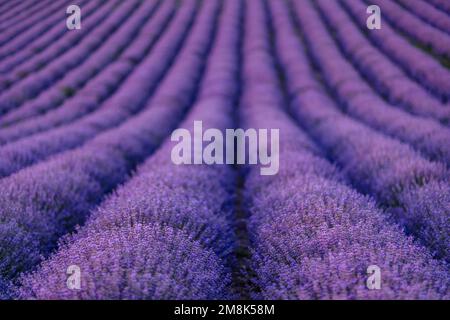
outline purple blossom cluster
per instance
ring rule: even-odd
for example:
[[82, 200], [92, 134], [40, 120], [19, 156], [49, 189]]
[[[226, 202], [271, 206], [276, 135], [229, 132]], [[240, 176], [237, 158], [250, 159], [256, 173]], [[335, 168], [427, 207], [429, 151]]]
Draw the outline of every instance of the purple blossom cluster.
[[[367, 30], [367, 0], [136, 0], [124, 1], [80, 0], [82, 29], [68, 30], [63, 18], [70, 3], [65, 0], [0, 1], [0, 299], [450, 299], [450, 171], [450, 76], [446, 38], [450, 37], [450, 8], [445, 0], [380, 0], [382, 19], [381, 30]], [[266, 175], [264, 155], [276, 164], [276, 174]]]
[[[416, 245], [397, 228], [388, 222], [373, 201], [351, 189], [336, 168], [326, 161], [310, 140], [286, 114], [280, 100], [281, 90], [274, 63], [270, 61], [271, 57], [266, 13], [261, 2], [252, 1], [248, 12], [244, 56], [245, 92], [242, 114], [247, 125], [269, 128], [282, 125], [285, 148], [280, 150], [280, 174], [269, 178], [259, 175], [257, 170], [251, 170], [245, 185], [250, 204], [249, 228], [254, 246], [252, 261], [256, 275], [254, 285], [259, 289], [254, 297], [268, 299], [381, 299], [401, 298], [432, 299], [445, 297], [447, 293], [448, 275], [445, 267], [432, 259], [426, 250]], [[288, 9], [282, 1], [269, 1], [278, 54], [281, 60], [296, 59], [298, 47], [293, 40], [296, 36], [292, 27]], [[366, 289], [365, 283], [367, 266], [377, 264], [383, 271], [385, 287], [380, 290], [372, 291]], [[306, 82], [299, 69], [285, 68], [290, 75], [287, 84], [295, 84], [295, 92], [313, 92], [318, 90]], [[272, 90], [264, 97], [251, 92], [270, 83]], [[321, 105], [313, 105], [317, 109], [321, 109]], [[411, 271], [407, 276], [405, 270]]]

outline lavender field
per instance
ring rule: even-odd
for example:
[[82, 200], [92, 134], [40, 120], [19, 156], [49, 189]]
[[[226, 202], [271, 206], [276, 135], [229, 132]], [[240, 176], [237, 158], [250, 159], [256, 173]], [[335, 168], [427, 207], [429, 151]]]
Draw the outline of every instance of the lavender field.
[[[0, 299], [90, 299], [203, 300], [254, 299], [258, 300], [387, 299], [450, 299], [450, 0], [125, 0], [0, 0]], [[185, 157], [200, 158], [212, 137], [197, 141], [195, 123], [202, 123], [202, 129], [221, 134], [231, 129], [255, 130], [279, 133], [279, 143], [265, 141], [278, 162], [275, 172], [263, 174], [268, 162], [249, 160], [268, 151], [258, 144], [256, 149], [249, 148], [240, 162], [237, 148], [215, 149], [215, 163], [174, 164], [174, 129], [195, 136]], [[68, 29], [66, 8], [75, 3], [81, 10], [81, 28]], [[381, 8], [381, 28], [368, 29], [369, 4]], [[222, 161], [219, 156], [230, 151], [234, 162]]]

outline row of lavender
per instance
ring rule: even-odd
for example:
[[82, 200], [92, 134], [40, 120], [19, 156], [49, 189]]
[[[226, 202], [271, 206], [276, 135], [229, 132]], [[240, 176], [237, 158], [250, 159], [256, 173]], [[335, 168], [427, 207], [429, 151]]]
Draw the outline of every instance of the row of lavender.
[[[2, 123], [23, 120], [17, 124], [0, 130], [0, 144], [10, 143], [23, 137], [47, 130], [72, 122], [89, 113], [98, 109], [100, 105], [114, 95], [133, 70], [139, 67], [143, 59], [147, 55], [163, 29], [167, 24], [174, 11], [174, 3], [169, 1], [162, 5], [154, 17], [145, 23], [141, 24], [143, 18], [147, 18], [149, 10], [153, 12], [155, 3], [149, 0], [147, 10], [142, 11], [142, 16], [136, 16], [136, 19], [129, 19], [122, 29], [109, 39], [101, 49], [92, 55], [86, 64], [81, 65], [75, 72], [69, 74], [67, 78], [53, 86], [37, 98], [26, 103], [3, 117]], [[78, 91], [76, 95], [68, 99], [61, 90], [63, 83], [70, 84], [70, 88]], [[107, 44], [116, 46], [117, 50], [114, 58]], [[133, 35], [138, 35], [134, 40]], [[39, 116], [43, 111], [47, 112]]]
[[445, 32], [431, 26], [427, 23], [425, 23], [412, 13], [408, 12], [408, 10], [404, 10], [401, 6], [394, 1], [384, 0], [377, 0], [373, 3], [380, 5], [384, 10], [386, 18], [397, 28], [409, 36], [423, 44], [430, 46], [436, 53], [449, 57], [450, 57], [450, 34], [448, 34], [449, 29]]
[[[410, 42], [393, 28], [389, 23], [385, 22], [380, 30], [376, 32], [368, 32], [367, 35], [370, 40], [400, 67], [402, 67], [407, 74], [426, 87], [437, 96], [444, 100], [450, 99], [450, 84], [447, 80], [449, 76], [450, 71], [442, 66], [436, 59], [423, 51], [422, 49], [412, 46]], [[367, 4], [362, 0], [340, 0], [340, 3], [346, 8], [358, 25], [360, 29], [366, 28], [366, 14]]]
[[[381, 92], [385, 92], [389, 99], [394, 102], [398, 101], [403, 103], [405, 108], [409, 111], [423, 115], [429, 115], [444, 122], [448, 121], [448, 111], [441, 104], [413, 82], [409, 80], [385, 60], [381, 54], [377, 66], [384, 61], [384, 67], [393, 70], [381, 77], [375, 71], [373, 64], [363, 60], [362, 70], [367, 74], [374, 77], [373, 81]], [[47, 91], [43, 92], [37, 99], [29, 101], [16, 110], [12, 111], [1, 119], [2, 125], [9, 125], [14, 122], [24, 120], [37, 114], [59, 107], [70, 94], [76, 93], [80, 86], [90, 86], [94, 84], [86, 81], [97, 71], [102, 68], [102, 63], [107, 64], [110, 59], [107, 53], [108, 44], [104, 46], [102, 55], [100, 52], [90, 59], [90, 63], [86, 63], [73, 72], [69, 72], [65, 79], [61, 80]], [[425, 124], [419, 135], [406, 128], [406, 123], [411, 124], [415, 127], [418, 119], [405, 116], [408, 121], [404, 121], [405, 115], [399, 123], [390, 125], [388, 130], [392, 131], [392, 135], [405, 141], [417, 145], [418, 149], [427, 151], [432, 157], [445, 162], [448, 157], [448, 150], [441, 150], [446, 146], [440, 146], [441, 142], [448, 137], [448, 130], [439, 127], [431, 121]], [[79, 106], [76, 113], [73, 107], [65, 119], [63, 114], [59, 114], [54, 120], [52, 115], [46, 115], [43, 119], [39, 117], [11, 127], [0, 130], [1, 144], [7, 143], [35, 133], [67, 123], [95, 109], [98, 105], [90, 99], [86, 101], [82, 98], [80, 102], [75, 105]], [[375, 127], [383, 126], [378, 122], [387, 120], [379, 115], [376, 119], [370, 121]], [[431, 136], [433, 142], [430, 147], [423, 142], [423, 137]], [[390, 119], [397, 119], [398, 112], [390, 110]], [[361, 45], [360, 41], [353, 41], [352, 46]], [[85, 91], [80, 91], [80, 97], [85, 96]], [[5, 103], [10, 103], [11, 98], [7, 98]], [[365, 114], [361, 110], [359, 114]], [[376, 102], [377, 106], [381, 104]]]
[[[1, 66], [1, 73], [4, 74], [8, 71], [11, 72], [21, 63], [30, 59], [36, 54], [48, 49], [47, 46], [51, 46], [56, 47], [56, 42], [61, 43], [63, 37], [66, 33], [64, 27], [61, 23], [55, 23], [52, 25], [46, 26], [49, 30], [43, 33], [38, 27], [38, 32], [33, 28], [17, 37], [3, 46], [2, 45], [1, 54], [2, 59]], [[100, 9], [101, 2], [91, 1], [93, 2], [80, 3], [84, 9], [83, 14], [85, 18], [86, 22], [91, 21], [93, 14]], [[64, 37], [64, 42], [66, 43], [67, 49], [70, 43], [75, 43], [76, 38], [74, 37], [84, 34], [81, 32], [77, 32], [68, 37]], [[44, 18], [41, 18], [40, 23], [45, 22], [49, 19], [60, 18], [60, 11], [57, 11], [54, 18], [53, 15], [48, 15]], [[45, 59], [41, 60], [42, 64], [46, 63]], [[98, 16], [93, 16], [98, 18], [103, 15]], [[22, 73], [26, 71], [23, 68]], [[52, 19], [50, 22], [54, 22]], [[99, 20], [101, 23], [101, 18]]]
[[[337, 105], [328, 96], [315, 92], [305, 93], [295, 98], [300, 105], [320, 105], [321, 109], [313, 110], [295, 108], [302, 124], [310, 130], [315, 139], [323, 144], [329, 154], [343, 169], [362, 192], [374, 196], [380, 204], [391, 212], [399, 223], [405, 225], [407, 231], [414, 234], [440, 256], [448, 260], [449, 234], [448, 210], [450, 197], [449, 174], [445, 165], [429, 161], [406, 145], [370, 129], [349, 117], [342, 116]], [[323, 70], [323, 77], [327, 83], [328, 77], [343, 78], [353, 70], [345, 69], [345, 73], [331, 71], [338, 70], [330, 60], [345, 66], [345, 61], [338, 60], [339, 54], [330, 44], [331, 40], [311, 1], [295, 1], [294, 9], [297, 15], [297, 21], [313, 58], [322, 57], [320, 63], [329, 65], [328, 69]], [[322, 89], [315, 80], [310, 69], [304, 76], [320, 90]], [[304, 58], [296, 62], [307, 68], [310, 63]], [[372, 119], [376, 119], [376, 109], [370, 114]], [[384, 113], [388, 113], [392, 107], [386, 106]], [[362, 107], [365, 103], [358, 103], [355, 107]], [[447, 144], [444, 139], [441, 144], [444, 148]], [[390, 126], [388, 120], [383, 127]], [[336, 123], [336, 118], [343, 119]], [[352, 83], [356, 86], [362, 82]], [[353, 115], [349, 107], [348, 112]], [[419, 126], [416, 131], [421, 131]]]
[[[183, 30], [190, 22], [187, 17], [182, 23], [172, 23], [154, 47], [152, 46], [158, 38], [158, 32], [165, 26], [168, 16], [174, 5], [173, 1], [168, 1], [142, 30], [141, 41], [134, 42], [124, 53], [125, 57], [133, 58], [137, 61], [141, 60], [138, 65], [125, 61], [118, 61], [117, 68], [121, 69], [126, 66], [125, 71], [130, 73], [116, 90], [110, 93], [106, 91], [113, 80], [120, 82], [117, 76], [113, 78], [111, 72], [117, 72], [115, 66], [102, 72], [96, 82], [97, 87], [85, 87], [88, 92], [69, 101], [54, 112], [50, 112], [42, 118], [38, 118], [35, 123], [30, 120], [30, 127], [20, 126], [18, 131], [12, 130], [13, 134], [19, 132], [26, 132], [26, 128], [38, 127], [51, 129], [7, 145], [1, 148], [2, 155], [0, 176], [5, 177], [27, 166], [45, 159], [54, 154], [77, 147], [104, 131], [115, 127], [133, 115], [145, 108], [145, 103], [170, 65], [184, 38]], [[106, 98], [101, 104], [96, 98], [97, 90]], [[91, 108], [86, 107], [86, 101]], [[87, 93], [92, 91], [92, 96]], [[94, 111], [89, 113], [90, 108]], [[152, 69], [152, 73], [147, 72]], [[149, 28], [153, 29], [150, 33]], [[151, 50], [151, 54], [147, 53]]]
[[[199, 25], [179, 54], [177, 61], [166, 78], [160, 84], [152, 99], [148, 100], [149, 95], [170, 64], [184, 40], [194, 19], [197, 8], [197, 1], [184, 1], [173, 21], [161, 37], [151, 55], [147, 56], [141, 68], [137, 69], [122, 87], [121, 95], [117, 94], [115, 107], [103, 109], [103, 113], [79, 128], [62, 127], [61, 137], [76, 141], [95, 130], [99, 131], [102, 123], [115, 120], [117, 126], [129, 114], [126, 110], [131, 105], [146, 110], [122, 125], [105, 132], [79, 148], [58, 155], [49, 160], [21, 171], [17, 174], [0, 181], [2, 190], [2, 222], [0, 236], [2, 261], [0, 267], [2, 277], [8, 279], [16, 277], [18, 273], [34, 266], [41, 259], [40, 255], [50, 251], [59, 237], [74, 228], [76, 224], [83, 222], [90, 209], [101, 201], [104, 195], [126, 179], [132, 169], [155, 149], [160, 140], [171, 131], [170, 123], [176, 122], [189, 100], [187, 87], [192, 86], [200, 72], [202, 52], [208, 49], [208, 37], [211, 31], [204, 26], [206, 17], [198, 17], [196, 21]], [[172, 100], [177, 102], [185, 100], [184, 104], [178, 103], [172, 108], [158, 103]], [[48, 144], [55, 143], [61, 148], [67, 148], [65, 141], [48, 139]], [[194, 64], [183, 64], [183, 60], [187, 61], [192, 55], [201, 60]], [[188, 81], [178, 81], [181, 75], [189, 77]], [[203, 16], [211, 15], [212, 8], [208, 9]], [[156, 70], [153, 74], [145, 71]]]
[[[253, 169], [246, 184], [251, 206], [250, 230], [255, 249], [253, 263], [257, 275], [256, 284], [261, 290], [262, 298], [298, 299], [373, 298], [438, 298], [445, 295], [448, 278], [446, 269], [434, 262], [426, 251], [415, 245], [396, 228], [391, 225], [372, 201], [349, 188], [345, 180], [331, 164], [327, 162], [317, 147], [296, 125], [285, 113], [282, 96], [267, 36], [267, 19], [262, 5], [252, 1], [254, 15], [247, 31], [249, 38], [258, 38], [259, 51], [249, 52], [248, 59], [260, 65], [251, 85], [256, 92], [261, 92], [258, 87], [272, 89], [264, 96], [248, 91], [249, 98], [243, 110], [243, 118], [248, 126], [283, 128], [284, 133], [281, 138], [284, 143], [280, 151], [281, 171], [268, 182]], [[276, 40], [275, 45], [281, 66], [287, 77], [286, 83], [292, 100], [292, 112], [311, 134], [327, 132], [328, 140], [339, 139], [341, 134], [333, 132], [343, 127], [352, 130], [358, 129], [329, 103], [318, 83], [314, 79], [290, 19], [288, 8], [280, 1], [269, 1]], [[387, 285], [379, 291], [368, 291], [365, 287], [366, 267], [378, 263], [383, 272]], [[305, 3], [297, 3], [298, 14], [307, 19], [314, 19]], [[354, 139], [369, 130], [359, 126], [361, 131], [348, 134], [346, 139]], [[412, 270], [413, 278], [405, 277], [404, 270]], [[324, 139], [318, 138], [319, 146], [327, 148]], [[266, 83], [261, 83], [260, 78], [264, 78]], [[293, 61], [298, 61], [293, 69]], [[313, 31], [304, 29], [305, 33]]]
[[[25, 66], [21, 66], [21, 72], [12, 73], [12, 78], [6, 78], [5, 81], [8, 88], [0, 94], [0, 112], [3, 113], [19, 106], [25, 101], [36, 96], [45, 89], [52, 85], [66, 74], [70, 70], [78, 66], [96, 49], [102, 44], [104, 39], [114, 33], [124, 22], [133, 11], [137, 9], [139, 5], [139, 1], [129, 1], [125, 2], [119, 2], [119, 8], [106, 17], [104, 24], [100, 24], [100, 28], [96, 28], [81, 43], [77, 45], [76, 50], [70, 50], [59, 56], [55, 60], [54, 56], [60, 53], [59, 48], [45, 52], [44, 61], [50, 61], [44, 68], [40, 68], [42, 63], [39, 59], [31, 59], [25, 62]], [[105, 6], [103, 14], [109, 13], [112, 9]], [[115, 2], [108, 2], [108, 6], [112, 6]], [[91, 20], [93, 25], [97, 24], [97, 21]], [[97, 14], [101, 13], [103, 10], [99, 10]]]
[[[176, 166], [167, 161], [172, 148], [171, 141], [167, 141], [138, 171], [133, 179], [121, 187], [94, 212], [85, 227], [73, 237], [36, 273], [23, 280], [24, 286], [20, 289], [24, 298], [122, 298], [159, 299], [164, 298], [213, 299], [230, 297], [228, 290], [230, 279], [228, 263], [233, 247], [233, 234], [230, 201], [233, 189], [233, 174], [231, 168], [224, 166]], [[238, 89], [236, 80], [238, 71], [238, 45], [241, 1], [226, 1], [222, 10], [218, 32], [197, 101], [181, 126], [190, 130], [194, 120], [201, 120], [205, 128], [211, 127], [223, 130], [232, 125], [232, 116], [233, 101]], [[86, 273], [82, 285], [91, 289], [77, 292], [66, 288], [61, 280], [65, 277], [66, 264], [76, 261]], [[217, 6], [218, 1], [211, 1], [207, 4]], [[105, 266], [113, 272], [105, 274]], [[95, 257], [90, 254], [95, 247]]]
[[[427, 120], [407, 113], [412, 109], [423, 115], [434, 115], [438, 118], [438, 114], [446, 119], [450, 114], [450, 110], [432, 98], [418, 85], [409, 79], [385, 57], [369, 44], [335, 2], [318, 1], [318, 5], [332, 26], [335, 26], [337, 36], [344, 47], [343, 51], [349, 53], [350, 59], [346, 60], [322, 23], [313, 22], [318, 29], [314, 34], [321, 37], [316, 41], [310, 33], [305, 32], [305, 40], [311, 44], [312, 54], [324, 76], [325, 81], [331, 88], [347, 113], [372, 127], [404, 142], [409, 144], [431, 159], [450, 164], [450, 146], [447, 142], [450, 138], [450, 129], [431, 119]], [[384, 92], [393, 104], [391, 105], [378, 96], [378, 92]], [[369, 84], [365, 82], [358, 72], [366, 76]], [[375, 86], [376, 91], [369, 86], [370, 82]], [[352, 61], [357, 65], [357, 71], [352, 65]], [[314, 17], [320, 21], [320, 17], [316, 13]], [[396, 101], [400, 102], [397, 107]], [[402, 111], [402, 107], [407, 110]]]
[[[359, 71], [375, 89], [377, 92], [369, 97], [378, 103], [376, 96], [380, 92], [390, 103], [397, 104], [406, 111], [425, 117], [433, 118], [447, 124], [450, 119], [450, 112], [441, 102], [416, 82], [408, 78], [406, 74], [387, 57], [375, 47], [364, 36], [362, 32], [357, 26], [352, 23], [351, 19], [339, 5], [337, 2], [328, 2], [320, 1], [318, 4], [325, 19], [331, 27], [335, 28], [337, 40], [344, 53], [348, 56], [348, 60], [354, 63]], [[351, 88], [358, 92], [370, 91], [367, 85], [360, 88]], [[361, 79], [356, 78], [354, 82], [361, 82]], [[342, 55], [336, 54], [337, 58]], [[346, 98], [352, 93], [350, 91]]]
[[[29, 3], [24, 6], [30, 10], [23, 10], [23, 7], [17, 8], [21, 10], [19, 15], [18, 12], [11, 12], [11, 21], [8, 21], [8, 19], [2, 20], [2, 34], [0, 41], [2, 45], [17, 37], [21, 37], [23, 33], [35, 34], [35, 30], [31, 31], [30, 27], [39, 23], [45, 18], [43, 27], [39, 25], [36, 29], [41, 32], [50, 26], [48, 23], [48, 18], [52, 19], [56, 22], [55, 18], [57, 14], [57, 12], [64, 8], [64, 2], [57, 2], [45, 1], [40, 5], [36, 7], [30, 6], [30, 0]], [[20, 24], [16, 23], [20, 20]], [[46, 8], [46, 10], [42, 9]]]
[[3, 19], [0, 23], [3, 31], [5, 26], [12, 21], [14, 22], [16, 16], [23, 14], [25, 15], [31, 11], [26, 9], [36, 9], [29, 1], [22, 1], [19, 6], [19, 2], [15, 1], [2, 1], [0, 4], [0, 17]]
[[445, 0], [430, 0], [430, 3], [434, 5], [435, 7], [440, 9], [447, 13], [448, 14], [450, 14], [450, 4]]
[[443, 0], [435, 0], [436, 8], [433, 4], [433, 0], [429, 3], [424, 1], [418, 1], [398, 0], [398, 3], [402, 5], [409, 10], [414, 14], [425, 22], [445, 32], [450, 34], [450, 17], [444, 12], [439, 9], [439, 4], [438, 2]]

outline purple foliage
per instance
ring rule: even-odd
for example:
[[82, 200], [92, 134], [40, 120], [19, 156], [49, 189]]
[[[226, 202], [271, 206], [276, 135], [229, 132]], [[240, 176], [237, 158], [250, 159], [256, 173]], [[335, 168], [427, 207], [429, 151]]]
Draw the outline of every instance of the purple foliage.
[[40, 2], [38, 7], [37, 5], [38, 3], [29, 3], [32, 1], [25, 1], [27, 0], [19, 2], [3, 1], [1, 8], [2, 10], [1, 17], [2, 19], [0, 23], [0, 30], [4, 31], [7, 27], [13, 25], [22, 19], [26, 18], [24, 17], [29, 17], [29, 13], [34, 13], [42, 9], [42, 6], [47, 6], [49, 1], [44, 1]]
[[[280, 191], [267, 196], [268, 188], [261, 188], [253, 199], [251, 225], [257, 245], [253, 261], [258, 274], [256, 285], [263, 288], [262, 298], [289, 299], [436, 299], [446, 297], [450, 279], [445, 268], [432, 260], [429, 253], [415, 245], [396, 228], [389, 225], [373, 202], [341, 184], [317, 175], [297, 173], [294, 179], [288, 177], [270, 185], [271, 190], [275, 189]], [[370, 291], [366, 289], [367, 269], [369, 265], [378, 265], [382, 271], [383, 283], [382, 289]], [[249, 189], [253, 190], [253, 185], [261, 184], [260, 177], [255, 177], [249, 181]], [[314, 165], [313, 161], [304, 166]]]
[[[35, 8], [31, 11], [25, 12], [25, 19], [24, 23], [20, 24], [15, 23], [7, 24], [6, 23], [2, 25], [3, 31], [0, 37], [0, 45], [4, 45], [8, 46], [11, 42], [14, 43], [18, 39], [22, 39], [24, 34], [35, 36], [47, 28], [57, 20], [54, 19], [58, 16], [57, 12], [66, 6], [68, 2], [62, 1], [54, 1], [46, 2], [43, 7], [39, 6], [39, 9]], [[36, 28], [29, 28], [41, 21], [44, 19], [44, 23], [42, 25], [38, 24]], [[44, 6], [47, 10], [42, 10]], [[17, 14], [13, 16], [17, 19]], [[23, 8], [19, 11], [23, 12]], [[50, 25], [48, 20], [51, 20]], [[12, 16], [14, 13], [11, 13]]]

